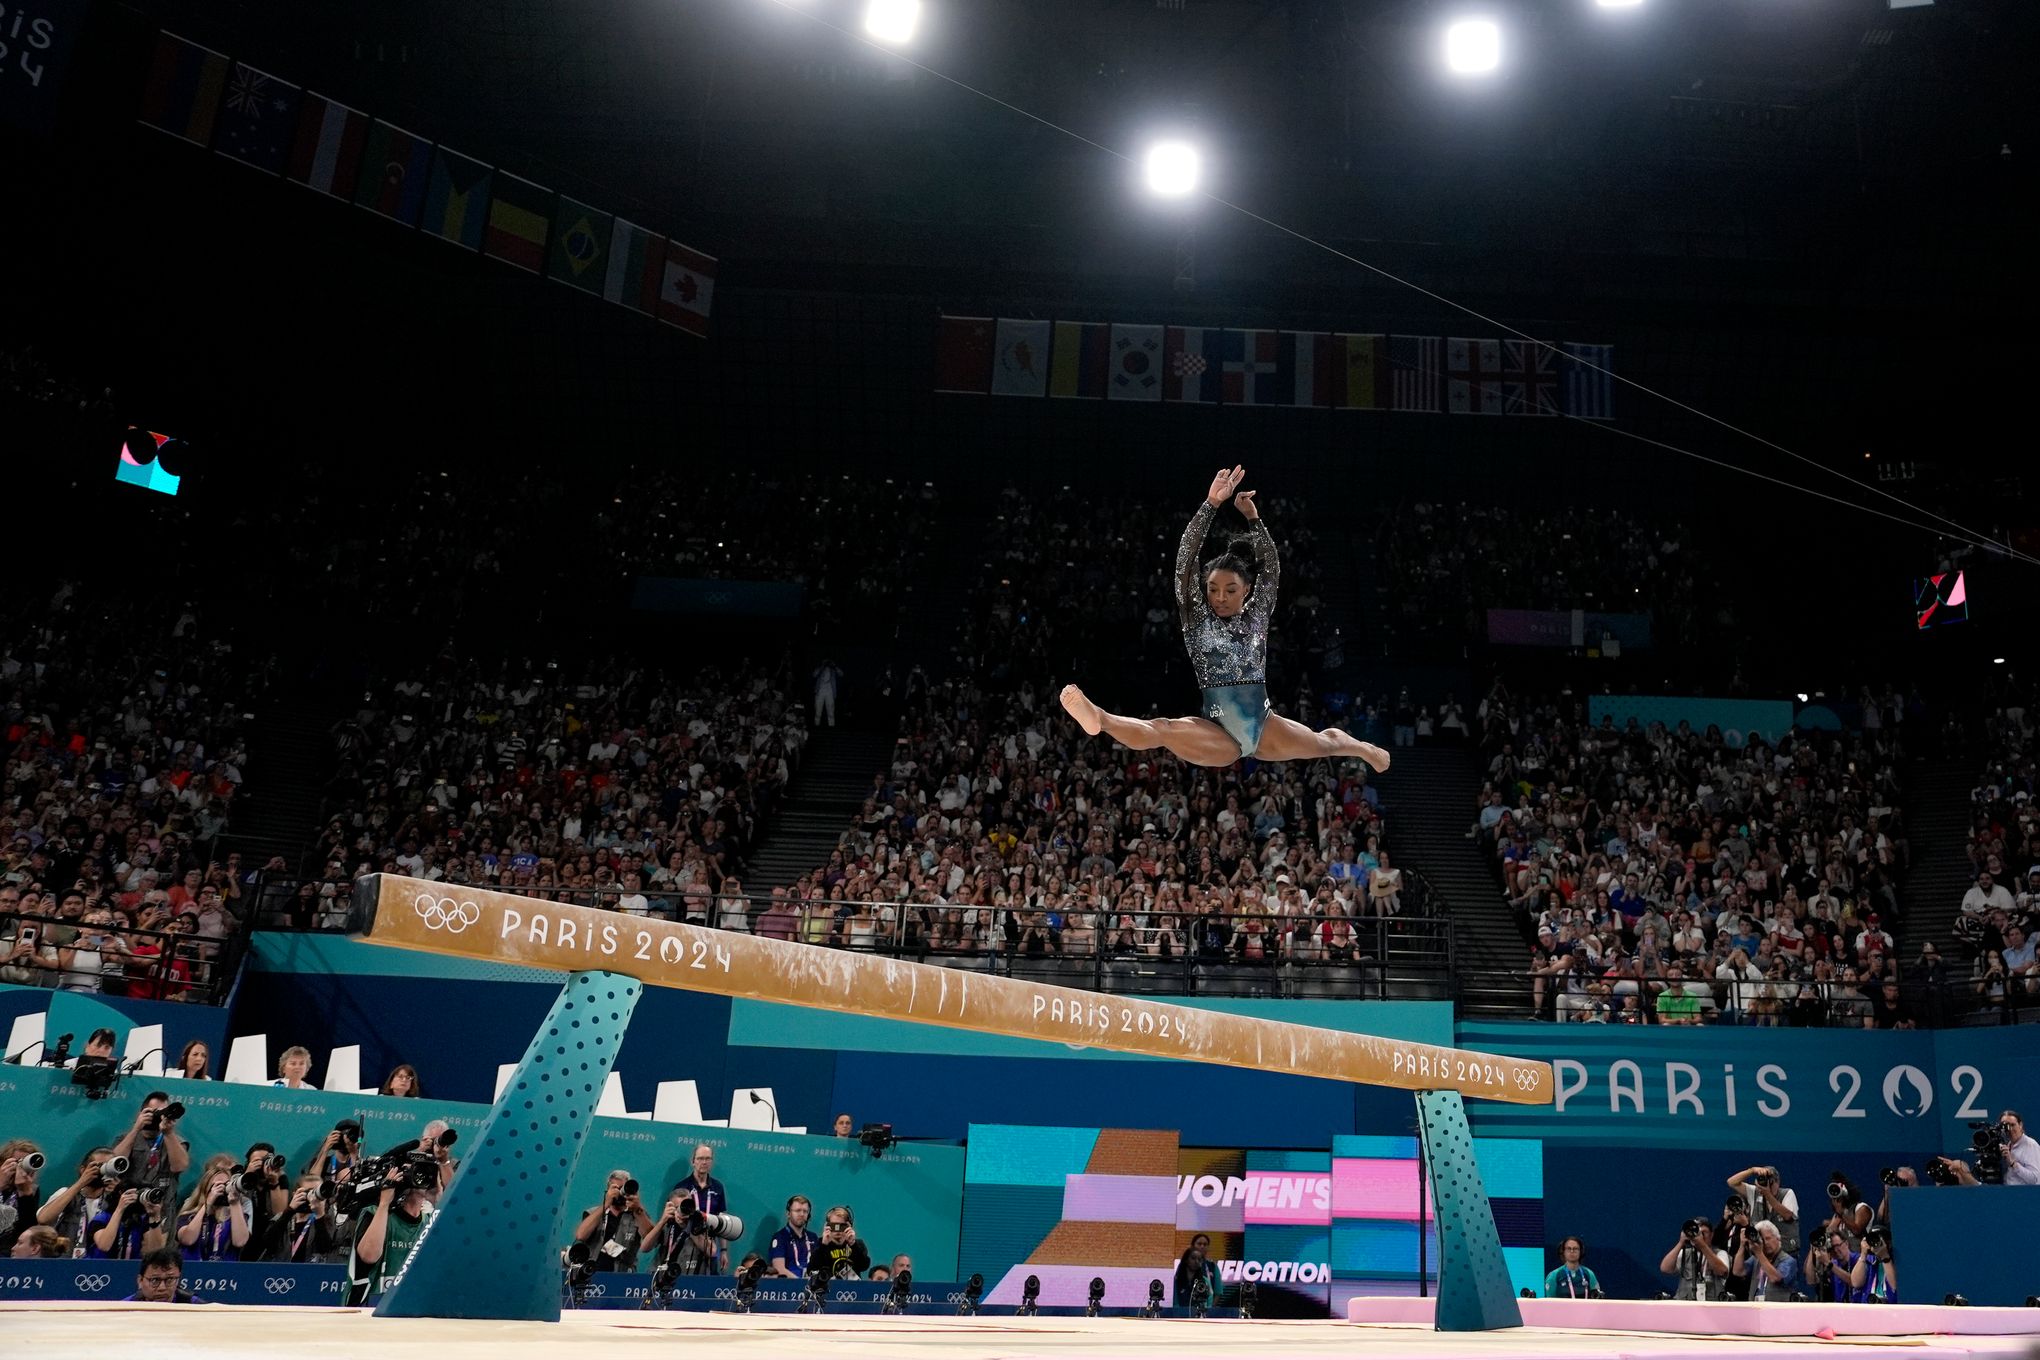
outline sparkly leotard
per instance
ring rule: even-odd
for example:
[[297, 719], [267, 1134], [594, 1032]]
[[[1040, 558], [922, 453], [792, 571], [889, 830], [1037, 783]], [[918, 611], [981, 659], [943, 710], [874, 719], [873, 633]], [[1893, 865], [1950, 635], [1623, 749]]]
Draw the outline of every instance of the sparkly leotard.
[[1250, 522], [1257, 576], [1245, 607], [1235, 616], [1223, 619], [1212, 611], [1205, 597], [1200, 551], [1218, 508], [1203, 501], [1187, 527], [1179, 546], [1176, 563], [1179, 618], [1190, 660], [1203, 692], [1203, 714], [1223, 727], [1240, 747], [1243, 756], [1254, 755], [1269, 708], [1265, 692], [1267, 643], [1279, 580], [1279, 559], [1270, 533], [1259, 518]]

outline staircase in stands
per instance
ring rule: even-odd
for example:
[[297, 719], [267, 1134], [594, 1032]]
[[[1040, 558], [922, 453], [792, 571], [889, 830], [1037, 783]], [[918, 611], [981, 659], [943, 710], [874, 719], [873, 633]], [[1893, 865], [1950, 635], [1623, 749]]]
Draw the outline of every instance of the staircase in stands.
[[1380, 784], [1390, 812], [1388, 850], [1393, 862], [1417, 870], [1429, 883], [1451, 918], [1456, 966], [1461, 978], [1460, 1013], [1471, 1016], [1520, 1016], [1528, 1001], [1527, 986], [1519, 1003], [1512, 994], [1495, 995], [1496, 973], [1523, 969], [1527, 955], [1495, 875], [1478, 843], [1464, 837], [1477, 812], [1475, 801], [1483, 782], [1484, 766], [1477, 751], [1459, 746], [1431, 745], [1393, 749], [1393, 765]]
[[[272, 700], [260, 708], [249, 730], [249, 764], [247, 780], [236, 800], [229, 829], [222, 839], [220, 852], [239, 851], [247, 867], [258, 867], [274, 855], [283, 855], [292, 871], [300, 869], [298, 861], [319, 829], [324, 786], [332, 765], [332, 726], [340, 716], [326, 705], [300, 698]], [[305, 866], [314, 871], [323, 866]]]
[[[1934, 942], [1955, 975], [1967, 975], [1967, 955], [1953, 929], [1962, 898], [1972, 884], [1971, 867], [1965, 852], [1971, 812], [1970, 794], [1981, 761], [1957, 757], [1917, 762], [1905, 789], [1904, 804], [1912, 861], [1898, 892], [1903, 908], [1902, 929], [1893, 932], [1902, 957], [1909, 965], [1927, 941]], [[2017, 884], [2005, 885], [2016, 892]]]
[[824, 867], [840, 836], [871, 791], [874, 775], [887, 767], [893, 742], [890, 726], [883, 731], [842, 727], [813, 728], [802, 762], [764, 838], [752, 854], [746, 891], [755, 893], [793, 884], [800, 875]]

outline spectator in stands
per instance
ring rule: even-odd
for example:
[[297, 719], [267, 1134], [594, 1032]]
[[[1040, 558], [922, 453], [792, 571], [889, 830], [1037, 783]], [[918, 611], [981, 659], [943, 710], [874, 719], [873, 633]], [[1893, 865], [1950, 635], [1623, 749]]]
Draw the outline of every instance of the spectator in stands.
[[392, 1069], [379, 1089], [380, 1095], [413, 1098], [422, 1097], [422, 1085], [415, 1067], [406, 1063], [401, 1063]]
[[282, 1087], [290, 1089], [317, 1091], [317, 1087], [306, 1080], [312, 1065], [312, 1058], [309, 1050], [301, 1046], [293, 1046], [286, 1049], [279, 1058], [277, 1078], [270, 1083], [273, 1087]]

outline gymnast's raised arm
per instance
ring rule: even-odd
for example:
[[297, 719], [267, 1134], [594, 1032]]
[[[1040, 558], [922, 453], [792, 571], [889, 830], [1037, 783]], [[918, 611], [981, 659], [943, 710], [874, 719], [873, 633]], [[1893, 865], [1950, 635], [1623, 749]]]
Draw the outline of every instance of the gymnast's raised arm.
[[1179, 545], [1175, 566], [1176, 583], [1180, 622], [1185, 629], [1194, 626], [1203, 605], [1204, 589], [1201, 566], [1202, 549], [1217, 510], [1225, 503], [1244, 476], [1244, 466], [1240, 465], [1230, 469], [1222, 469], [1215, 475], [1205, 498], [1187, 525]]

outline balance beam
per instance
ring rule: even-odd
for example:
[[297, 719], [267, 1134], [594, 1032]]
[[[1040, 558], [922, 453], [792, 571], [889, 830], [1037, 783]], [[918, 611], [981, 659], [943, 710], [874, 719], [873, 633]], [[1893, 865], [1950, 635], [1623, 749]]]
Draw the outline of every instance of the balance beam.
[[1554, 1094], [1548, 1063], [1213, 1011], [1139, 997], [1113, 995], [560, 903], [382, 873], [356, 883], [350, 926], [355, 937], [374, 943], [473, 959], [573, 972], [604, 970], [655, 985], [1135, 1054], [1422, 1091], [1445, 1091], [1511, 1103], [1550, 1104]]

